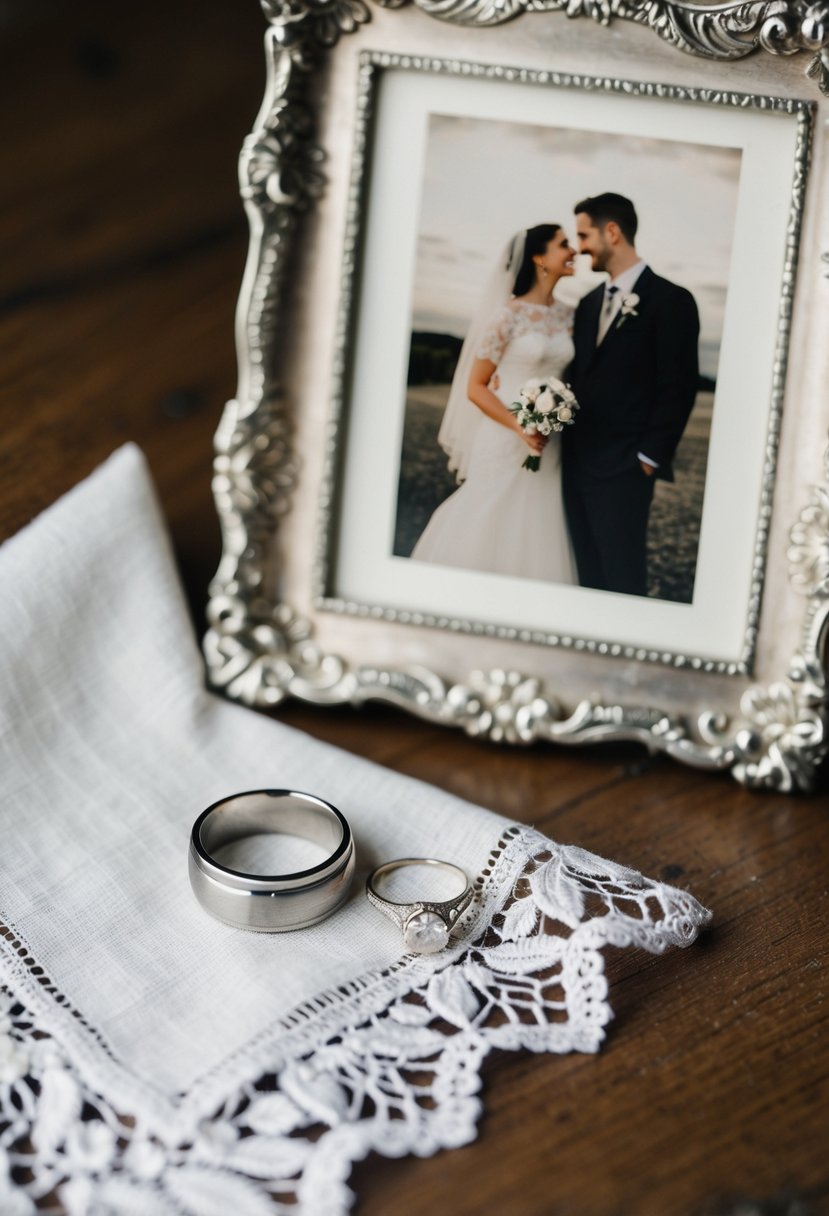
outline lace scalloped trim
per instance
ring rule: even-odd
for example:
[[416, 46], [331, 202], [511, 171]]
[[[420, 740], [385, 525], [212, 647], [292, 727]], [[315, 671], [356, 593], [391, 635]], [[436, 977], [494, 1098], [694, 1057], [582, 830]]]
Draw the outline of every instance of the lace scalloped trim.
[[[392, 968], [306, 1003], [212, 1077], [198, 1104], [182, 1096], [173, 1119], [162, 1116], [151, 1101], [125, 1111], [108, 1084], [91, 1085], [89, 1074], [31, 1010], [47, 993], [81, 1027], [112, 1068], [104, 1040], [62, 999], [13, 929], [3, 932], [8, 987], [0, 988], [0, 1210], [7, 1216], [57, 1210], [76, 1216], [167, 1216], [336, 1216], [349, 1210], [353, 1197], [346, 1183], [353, 1164], [372, 1150], [387, 1156], [427, 1155], [474, 1140], [480, 1109], [480, 1065], [491, 1049], [562, 1053], [599, 1050], [610, 1017], [601, 947], [634, 945], [655, 953], [691, 943], [711, 915], [689, 895], [577, 848], [556, 845], [531, 829], [508, 829], [477, 883], [476, 898], [458, 930], [460, 944], [436, 958], [406, 957]], [[204, 1093], [214, 1101], [205, 1115]]]

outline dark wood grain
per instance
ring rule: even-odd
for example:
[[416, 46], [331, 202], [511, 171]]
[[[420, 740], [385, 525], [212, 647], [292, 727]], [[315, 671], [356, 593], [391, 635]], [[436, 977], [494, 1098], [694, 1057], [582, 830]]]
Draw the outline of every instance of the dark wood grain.
[[[829, 1211], [829, 1060], [826, 989], [829, 832], [825, 794], [810, 800], [748, 793], [724, 778], [685, 769], [632, 748], [499, 750], [379, 707], [324, 712], [293, 704], [279, 716], [300, 729], [586, 847], [688, 887], [717, 914], [713, 929], [693, 949], [656, 959], [625, 951], [608, 959], [616, 1019], [598, 1057], [499, 1056], [484, 1071], [486, 1111], [476, 1143], [429, 1160], [366, 1160], [353, 1175], [361, 1216], [508, 1214], [518, 1216], [807, 1216]], [[0, 145], [2, 149], [0, 312], [2, 430], [0, 434], [0, 535], [17, 530], [127, 439], [147, 452], [197, 621], [218, 556], [218, 533], [210, 496], [211, 440], [224, 400], [234, 392], [233, 311], [246, 248], [246, 228], [236, 193], [236, 152], [259, 106], [263, 20], [254, 0], [182, 0], [125, 6], [106, 0], [76, 0], [72, 5], [7, 3], [0, 14], [3, 57]]]

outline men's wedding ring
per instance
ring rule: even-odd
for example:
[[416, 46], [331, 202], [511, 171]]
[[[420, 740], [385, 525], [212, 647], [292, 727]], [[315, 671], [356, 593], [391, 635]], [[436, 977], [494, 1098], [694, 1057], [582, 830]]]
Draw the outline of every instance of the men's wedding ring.
[[[386, 863], [376, 868], [369, 876], [366, 883], [366, 895], [370, 902], [399, 926], [402, 931], [404, 943], [410, 952], [428, 954], [435, 953], [447, 947], [451, 933], [461, 914], [471, 903], [474, 892], [466, 874], [461, 868], [450, 863], [430, 858], [405, 858]], [[434, 867], [455, 875], [463, 890], [457, 895], [445, 901], [426, 900], [404, 903], [393, 901], [381, 894], [378, 888], [388, 876], [398, 869], [411, 866]]]
[[[235, 794], [211, 805], [196, 820], [192, 830], [189, 854], [189, 877], [194, 894], [205, 910], [228, 926], [262, 932], [280, 932], [310, 927], [332, 914], [346, 900], [356, 864], [352, 832], [343, 814], [331, 804], [310, 794], [287, 790], [259, 790]], [[222, 847], [256, 835], [273, 833], [303, 838], [324, 848], [325, 856], [318, 864], [295, 872], [267, 875], [247, 873], [229, 868], [215, 858]]]

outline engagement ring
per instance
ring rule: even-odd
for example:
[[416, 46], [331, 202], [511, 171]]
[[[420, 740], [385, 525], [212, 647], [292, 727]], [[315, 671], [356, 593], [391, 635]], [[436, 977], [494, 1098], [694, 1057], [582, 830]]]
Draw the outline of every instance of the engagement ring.
[[[472, 900], [474, 892], [464, 871], [453, 864], [434, 859], [407, 858], [389, 862], [377, 867], [369, 876], [366, 883], [366, 895], [370, 902], [399, 926], [403, 933], [403, 939], [408, 951], [425, 954], [436, 953], [447, 946], [451, 932], [461, 914], [469, 905]], [[403, 903], [388, 899], [377, 890], [386, 877], [402, 867], [423, 866], [435, 867], [455, 875], [462, 889], [459, 894], [445, 901], [426, 900]]]
[[[305, 928], [318, 923], [335, 911], [347, 898], [355, 864], [355, 850], [351, 831], [345, 817], [332, 805], [310, 794], [286, 790], [259, 790], [236, 794], [213, 804], [198, 817], [192, 829], [189, 856], [189, 877], [194, 894], [203, 908], [215, 918], [232, 927], [263, 932], [279, 932]], [[268, 875], [248, 873], [230, 868], [216, 859], [216, 853], [224, 846], [261, 834], [278, 834], [297, 837], [320, 845], [326, 854], [318, 864], [292, 872]]]

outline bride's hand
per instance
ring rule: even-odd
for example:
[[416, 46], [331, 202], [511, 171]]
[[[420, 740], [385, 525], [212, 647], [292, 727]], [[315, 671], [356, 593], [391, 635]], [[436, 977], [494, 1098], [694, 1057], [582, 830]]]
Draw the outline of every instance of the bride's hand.
[[529, 433], [516, 422], [515, 429], [522, 440], [530, 449], [534, 455], [541, 455], [547, 442], [547, 437], [542, 435], [537, 432], [533, 433]]

